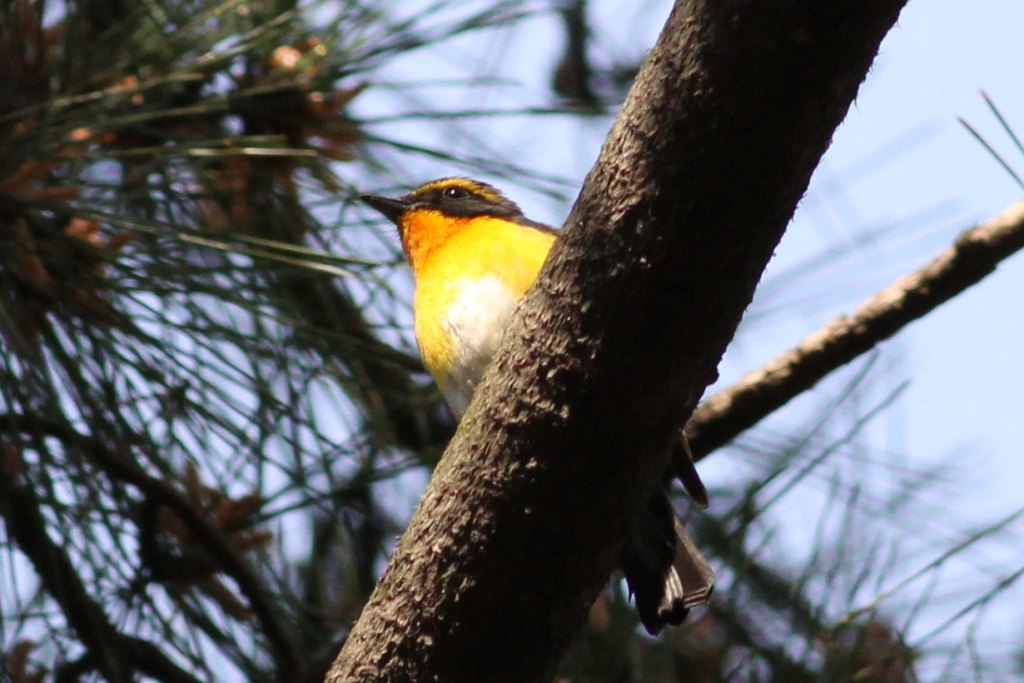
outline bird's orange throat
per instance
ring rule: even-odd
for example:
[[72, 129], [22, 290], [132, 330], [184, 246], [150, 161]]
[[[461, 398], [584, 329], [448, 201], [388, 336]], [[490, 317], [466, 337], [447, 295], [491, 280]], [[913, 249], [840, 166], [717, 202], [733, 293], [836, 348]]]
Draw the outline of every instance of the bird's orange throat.
[[554, 233], [489, 215], [452, 216], [430, 208], [415, 208], [401, 215], [400, 230], [404, 249], [414, 273], [416, 284], [414, 303], [415, 333], [426, 366], [437, 381], [453, 409], [462, 410], [494, 352], [518, 301], [536, 277], [554, 240]]
[[406, 212], [401, 219], [400, 236], [404, 250], [415, 275], [419, 275], [434, 254], [451, 240], [453, 236], [463, 230], [469, 218], [447, 216], [435, 209], [419, 208]]

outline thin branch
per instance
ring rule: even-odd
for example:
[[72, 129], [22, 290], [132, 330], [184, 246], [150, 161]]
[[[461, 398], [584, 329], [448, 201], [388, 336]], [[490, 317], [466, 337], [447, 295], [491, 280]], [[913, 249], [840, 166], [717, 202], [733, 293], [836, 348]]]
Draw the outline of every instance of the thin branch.
[[1024, 247], [1024, 202], [1018, 202], [987, 223], [962, 232], [952, 245], [921, 269], [898, 279], [859, 306], [852, 316], [839, 316], [808, 336], [796, 347], [784, 353], [702, 403], [685, 427], [695, 457], [699, 459], [733, 440], [738, 435], [816, 384], [832, 371], [848, 363], [992, 273], [1002, 261]]
[[[117, 633], [117, 656], [130, 664], [138, 671], [153, 679], [167, 683], [201, 683], [199, 679], [177, 666], [160, 648], [148, 641], [135, 637]], [[92, 657], [89, 653], [79, 659], [57, 666], [54, 671], [53, 679], [54, 683], [76, 683], [82, 680], [85, 674], [97, 668], [94, 664]]]
[[89, 653], [80, 662], [81, 668], [98, 671], [110, 682], [133, 681], [132, 669], [141, 671], [158, 680], [174, 683], [197, 683], [197, 679], [175, 665], [158, 647], [147, 641], [119, 633], [107, 618], [102, 608], [90, 595], [64, 549], [50, 538], [38, 499], [30, 486], [6, 468], [0, 468], [0, 515], [4, 518], [7, 532], [32, 564], [43, 585], [60, 606], [62, 612]]
[[39, 418], [9, 414], [0, 414], [0, 430], [5, 432], [22, 431], [47, 434], [58, 439], [68, 448], [81, 451], [113, 478], [136, 487], [152, 501], [170, 508], [187, 526], [211, 557], [234, 581], [249, 603], [273, 649], [279, 673], [284, 677], [301, 672], [303, 659], [293, 635], [280, 618], [274, 604], [260, 580], [243, 560], [232, 550], [219, 531], [212, 527], [186, 497], [164, 481], [149, 476], [131, 459], [109, 449], [99, 440], [80, 433], [70, 426]]

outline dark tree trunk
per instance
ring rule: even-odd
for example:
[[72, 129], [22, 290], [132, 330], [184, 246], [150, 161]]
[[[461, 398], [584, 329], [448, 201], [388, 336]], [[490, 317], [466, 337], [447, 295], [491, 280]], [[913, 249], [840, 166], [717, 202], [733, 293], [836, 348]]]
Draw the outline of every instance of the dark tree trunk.
[[887, 30], [894, 24], [904, 0], [708, 0], [677, 3], [658, 42], [648, 58], [536, 286], [528, 294], [505, 347], [492, 366], [374, 594], [327, 677], [331, 681], [540, 681], [550, 674], [612, 570], [632, 516], [665, 465], [668, 444], [716, 373], [716, 366], [819, 159], [853, 99]]

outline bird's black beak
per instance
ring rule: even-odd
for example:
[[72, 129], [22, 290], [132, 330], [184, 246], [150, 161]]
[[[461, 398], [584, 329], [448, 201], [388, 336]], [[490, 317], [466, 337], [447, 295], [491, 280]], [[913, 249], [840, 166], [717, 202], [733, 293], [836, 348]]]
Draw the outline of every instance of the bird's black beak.
[[399, 220], [402, 215], [409, 207], [408, 202], [402, 199], [395, 199], [381, 196], [371, 195], [363, 195], [359, 198], [367, 204], [398, 225]]

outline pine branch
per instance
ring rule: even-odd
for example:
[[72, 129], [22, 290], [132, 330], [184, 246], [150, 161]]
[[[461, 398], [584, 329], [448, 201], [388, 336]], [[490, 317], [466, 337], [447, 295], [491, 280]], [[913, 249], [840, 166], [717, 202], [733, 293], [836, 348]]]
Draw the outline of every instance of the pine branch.
[[53, 542], [48, 534], [40, 503], [32, 488], [19, 480], [19, 476], [8, 467], [0, 467], [0, 514], [5, 520], [7, 532], [32, 564], [44, 587], [59, 605], [68, 623], [89, 653], [78, 664], [79, 671], [96, 670], [112, 683], [134, 681], [133, 670], [143, 672], [158, 680], [176, 683], [197, 683], [197, 679], [178, 667], [151, 642], [119, 633], [108, 619], [100, 605], [93, 600], [63, 547]]
[[[449, 413], [441, 408], [436, 391], [424, 388], [413, 381], [412, 372], [422, 371], [421, 361], [398, 351], [379, 339], [374, 333], [360, 309], [344, 289], [338, 286], [333, 275], [305, 270], [266, 273], [268, 285], [280, 294], [280, 306], [292, 315], [296, 315], [316, 331], [316, 335], [297, 335], [297, 340], [344, 368], [344, 374], [352, 377], [347, 386], [349, 396], [358, 403], [373, 425], [376, 437], [413, 451], [422, 451], [445, 443], [454, 431], [454, 425]], [[288, 244], [304, 245], [308, 221], [297, 197], [287, 191], [277, 200], [281, 206], [268, 206], [246, 227], [258, 236]]]
[[55, 437], [67, 448], [81, 452], [113, 478], [136, 487], [153, 503], [166, 506], [178, 516], [215, 562], [235, 581], [260, 623], [264, 633], [272, 648], [282, 681], [301, 672], [302, 655], [292, 633], [281, 618], [263, 583], [183, 494], [164, 481], [152, 477], [143, 471], [134, 460], [108, 448], [99, 440], [80, 433], [70, 426], [39, 418], [7, 414], [0, 416], [0, 433], [26, 432]]
[[703, 458], [816, 384], [831, 372], [848, 363], [992, 273], [1002, 261], [1024, 247], [1024, 201], [1011, 206], [989, 222], [965, 231], [945, 250], [924, 267], [898, 279], [860, 305], [851, 316], [839, 316], [808, 336], [796, 347], [780, 355], [702, 403], [688, 423], [685, 430], [695, 457]]

